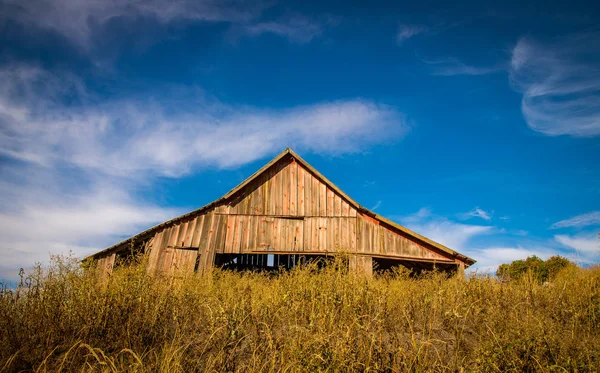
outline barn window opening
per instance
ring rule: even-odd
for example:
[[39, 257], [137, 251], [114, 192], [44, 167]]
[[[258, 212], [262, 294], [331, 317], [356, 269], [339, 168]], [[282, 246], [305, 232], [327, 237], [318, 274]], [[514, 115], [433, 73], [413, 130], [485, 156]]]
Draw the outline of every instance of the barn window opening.
[[303, 265], [311, 263], [316, 263], [319, 268], [323, 268], [331, 260], [331, 256], [321, 255], [289, 254], [216, 254], [215, 259], [215, 267], [226, 270], [241, 271], [277, 271], [281, 269], [286, 270], [290, 270], [299, 265]]
[[411, 277], [417, 277], [427, 272], [436, 271], [443, 271], [449, 274], [455, 273], [457, 269], [456, 264], [452, 263], [419, 262], [417, 261], [401, 260], [386, 258], [379, 258], [373, 257], [373, 274], [380, 275], [392, 274], [401, 268], [407, 269], [411, 272]]

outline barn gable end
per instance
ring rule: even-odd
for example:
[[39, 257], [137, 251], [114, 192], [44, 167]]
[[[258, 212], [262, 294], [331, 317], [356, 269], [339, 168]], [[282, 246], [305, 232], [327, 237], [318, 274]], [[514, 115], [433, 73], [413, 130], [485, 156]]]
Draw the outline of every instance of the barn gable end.
[[[148, 253], [148, 269], [150, 273], [201, 272], [228, 261], [246, 267], [282, 265], [281, 260], [296, 263], [299, 257], [331, 255], [343, 251], [351, 256], [350, 266], [370, 273], [374, 262], [383, 267], [399, 261], [417, 268], [433, 263], [454, 269], [472, 265], [473, 260], [384, 218], [362, 207], [291, 150], [286, 150], [220, 199], [202, 208], [152, 228], [89, 257], [98, 260], [108, 272], [115, 261], [115, 256], [135, 249]], [[277, 256], [274, 264], [273, 255]]]

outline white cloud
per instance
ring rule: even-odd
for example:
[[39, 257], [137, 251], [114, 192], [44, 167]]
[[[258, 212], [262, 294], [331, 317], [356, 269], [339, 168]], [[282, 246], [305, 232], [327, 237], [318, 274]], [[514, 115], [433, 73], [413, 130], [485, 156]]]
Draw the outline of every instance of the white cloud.
[[372, 206], [370, 210], [373, 211], [374, 211], [380, 207], [382, 203], [382, 201], [381, 200], [377, 201], [377, 202], [373, 207]]
[[292, 42], [300, 44], [306, 44], [322, 34], [323, 30], [324, 24], [314, 19], [298, 15], [294, 15], [272, 21], [257, 22], [243, 26], [245, 33], [252, 36], [256, 36], [268, 33], [277, 35], [288, 38]]
[[57, 32], [81, 46], [87, 49], [91, 46], [95, 33], [99, 32], [113, 20], [121, 20], [130, 21], [140, 17], [149, 17], [162, 24], [167, 24], [177, 20], [204, 21], [247, 22], [257, 17], [268, 4], [262, 1], [232, 0], [219, 1], [215, 0], [177, 0], [165, 1], [143, 0], [124, 0], [116, 1], [94, 0], [31, 0], [27, 1], [3, 0], [1, 5], [0, 19], [13, 19], [28, 26], [39, 27]]
[[596, 233], [592, 233], [590, 234], [580, 234], [575, 236], [565, 235], [555, 235], [554, 237], [556, 241], [569, 248], [575, 249], [581, 260], [586, 263], [592, 263], [600, 261], [600, 241]]
[[534, 130], [551, 136], [566, 135], [581, 137], [588, 137], [600, 135], [600, 55], [595, 47], [600, 41], [600, 33], [590, 33], [569, 37], [554, 43], [540, 43], [528, 38], [521, 38], [512, 51], [510, 74], [511, 81], [514, 87], [523, 94], [522, 103], [522, 112], [529, 126]]
[[[38, 70], [14, 68], [0, 71], [0, 77], [4, 84], [0, 91], [0, 107], [10, 107], [11, 111], [0, 117], [0, 152], [8, 156], [49, 166], [61, 162], [114, 175], [125, 176], [139, 171], [170, 176], [185, 174], [197, 167], [213, 166], [227, 168], [238, 166], [278, 152], [289, 146], [302, 150], [328, 154], [340, 154], [356, 152], [371, 144], [402, 136], [407, 130], [403, 115], [393, 108], [364, 100], [335, 101], [277, 110], [269, 110], [246, 107], [233, 107], [196, 98], [193, 92], [186, 92], [192, 96], [174, 103], [129, 99], [95, 104], [83, 96], [80, 104], [66, 106], [61, 104], [62, 95], [77, 94], [76, 88], [61, 86], [63, 78]], [[33, 86], [43, 94], [32, 91]]]
[[505, 67], [499, 65], [490, 67], [482, 66], [474, 66], [468, 65], [457, 59], [457, 58], [450, 57], [448, 58], [433, 60], [423, 60], [424, 63], [431, 65], [433, 75], [445, 76], [468, 75], [484, 75], [504, 71]]
[[492, 226], [473, 225], [458, 223], [436, 215], [432, 214], [430, 209], [426, 208], [422, 208], [415, 214], [405, 217], [399, 218], [400, 222], [416, 232], [461, 253], [466, 249], [467, 244], [472, 237], [491, 233], [494, 230]]
[[465, 213], [459, 214], [459, 218], [466, 220], [475, 217], [480, 218], [487, 221], [490, 221], [493, 214], [493, 210], [492, 212], [488, 212], [484, 210], [479, 207], [475, 207], [474, 209], [470, 211]]
[[[571, 259], [575, 260], [574, 255], [562, 254], [556, 247], [556, 243], [537, 240], [529, 240], [514, 245], [514, 237], [527, 235], [526, 231], [518, 231], [505, 235], [504, 231], [489, 225], [474, 225], [455, 222], [445, 217], [434, 214], [429, 208], [422, 208], [415, 214], [397, 219], [409, 228], [448, 247], [472, 258], [477, 261], [473, 266], [469, 267], [469, 271], [485, 274], [494, 273], [500, 264], [507, 263], [534, 255], [544, 259], [548, 258], [553, 255], [566, 255]], [[499, 245], [489, 244], [475, 244], [473, 239], [487, 235], [496, 242], [504, 242]], [[521, 237], [519, 241], [525, 240]]]
[[[93, 190], [83, 187], [78, 192], [72, 191], [62, 193], [52, 188], [60, 189], [66, 186], [56, 184], [56, 178], [37, 177], [35, 180], [46, 187], [37, 186], [32, 183], [24, 185], [17, 185], [6, 183], [0, 184], [0, 198], [3, 208], [0, 212], [0, 251], [2, 255], [2, 262], [0, 266], [0, 278], [15, 278], [20, 267], [30, 267], [33, 263], [47, 261], [49, 253], [56, 254], [64, 254], [71, 250], [75, 256], [82, 257], [108, 246], [135, 232], [140, 231], [160, 222], [165, 221], [177, 215], [179, 211], [168, 208], [163, 208], [136, 200], [129, 194], [108, 185], [95, 185]], [[26, 168], [24, 172], [36, 172], [36, 166]]]
[[[26, 267], [47, 257], [46, 253], [74, 249], [77, 255], [86, 255], [174, 215], [178, 212], [138, 198], [138, 191], [151, 185], [156, 176], [178, 177], [205, 168], [233, 168], [277, 153], [289, 146], [301, 151], [336, 155], [362, 151], [371, 145], [401, 137], [406, 131], [404, 116], [394, 108], [361, 99], [331, 102], [274, 110], [228, 105], [208, 99], [200, 93], [191, 89], [168, 100], [132, 97], [109, 101], [101, 101], [88, 92], [80, 79], [66, 75], [55, 75], [37, 68], [11, 66], [0, 71], [0, 153], [6, 160], [0, 164], [3, 179], [0, 183], [0, 252], [3, 259], [0, 276], [14, 276], [18, 267]], [[164, 97], [173, 96], [166, 92], [161, 92]]]
[[568, 219], [557, 222], [552, 224], [551, 228], [554, 229], [572, 227], [584, 227], [589, 226], [600, 225], [600, 211], [591, 212], [575, 216]]
[[423, 25], [419, 25], [399, 24], [398, 31], [396, 35], [396, 40], [398, 45], [402, 44], [407, 40], [416, 36], [424, 34], [429, 32], [429, 27]]

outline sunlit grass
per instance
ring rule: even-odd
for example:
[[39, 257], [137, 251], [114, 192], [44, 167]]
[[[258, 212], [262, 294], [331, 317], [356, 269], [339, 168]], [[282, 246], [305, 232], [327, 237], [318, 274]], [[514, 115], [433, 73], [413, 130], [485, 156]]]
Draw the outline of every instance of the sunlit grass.
[[5, 371], [137, 371], [144, 372], [237, 371], [286, 372], [303, 371], [381, 371], [392, 372], [449, 371], [523, 372], [532, 371], [600, 371], [600, 268], [572, 268], [561, 272], [548, 287], [529, 277], [503, 284], [492, 278], [447, 278], [438, 272], [416, 280], [401, 272], [388, 277], [370, 278], [349, 274], [333, 265], [319, 272], [315, 267], [299, 268], [276, 276], [258, 273], [236, 273], [215, 271], [212, 275], [165, 278], [147, 276], [142, 264], [118, 267], [108, 279], [100, 279], [91, 271], [82, 270], [73, 260], [56, 257], [47, 269], [38, 268], [23, 280], [17, 289], [3, 291], [0, 300], [0, 370]]

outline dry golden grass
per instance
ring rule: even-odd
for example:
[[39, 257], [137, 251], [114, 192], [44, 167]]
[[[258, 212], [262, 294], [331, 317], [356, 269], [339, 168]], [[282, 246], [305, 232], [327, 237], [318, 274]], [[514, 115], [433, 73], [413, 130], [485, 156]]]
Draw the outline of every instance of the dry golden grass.
[[274, 276], [256, 273], [241, 274], [216, 271], [211, 276], [176, 278], [148, 277], [141, 264], [117, 268], [109, 279], [101, 281], [92, 272], [79, 269], [71, 260], [56, 257], [49, 269], [37, 270], [15, 290], [3, 292], [0, 299], [0, 371], [59, 371], [206, 372], [243, 371], [256, 372], [336, 371], [437, 372], [527, 372], [600, 371], [600, 267], [562, 271], [549, 286], [543, 286], [530, 277], [504, 284], [489, 278], [449, 279], [438, 273], [415, 280], [401, 273], [381, 278], [366, 278], [349, 274], [333, 266], [321, 271], [309, 267]]

